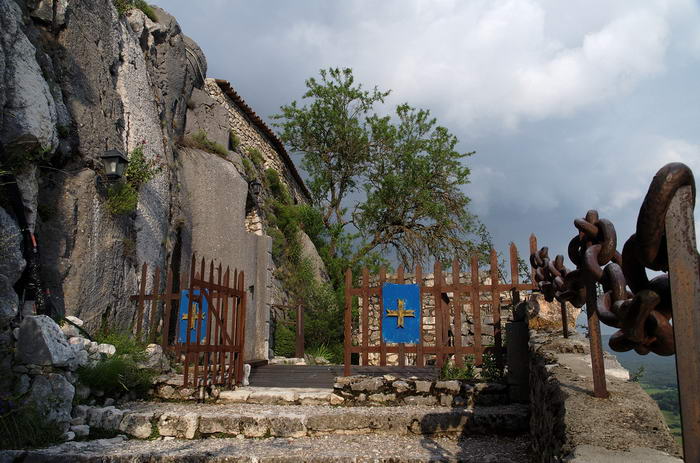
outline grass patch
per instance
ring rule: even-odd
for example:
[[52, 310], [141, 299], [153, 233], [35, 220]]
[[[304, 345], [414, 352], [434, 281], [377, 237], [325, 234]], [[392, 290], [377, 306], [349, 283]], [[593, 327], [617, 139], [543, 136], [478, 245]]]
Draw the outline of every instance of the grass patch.
[[108, 396], [116, 396], [128, 392], [133, 392], [139, 397], [144, 397], [152, 386], [153, 379], [158, 374], [155, 370], [144, 368], [139, 368], [138, 363], [146, 359], [145, 349], [146, 344], [137, 340], [128, 333], [103, 333], [96, 335], [96, 342], [114, 345], [116, 350], [115, 355], [110, 358], [104, 359], [92, 366], [80, 367], [77, 372], [81, 383], [91, 388], [103, 391]]
[[468, 359], [465, 363], [465, 367], [457, 367], [456, 365], [446, 364], [441, 368], [440, 373], [440, 380], [473, 380], [475, 377], [475, 369], [474, 365], [472, 361]]
[[138, 191], [128, 183], [116, 183], [108, 188], [107, 193], [107, 199], [106, 206], [110, 213], [114, 215], [124, 215], [132, 213], [136, 210], [138, 203]]
[[264, 159], [261, 153], [257, 148], [252, 147], [248, 149], [248, 154], [251, 160], [256, 167], [261, 168], [264, 164]]
[[6, 400], [0, 400], [0, 409], [2, 413], [0, 417], [0, 449], [18, 449], [43, 447], [62, 441], [62, 434], [54, 423], [48, 422], [33, 406], [27, 405], [15, 408], [11, 402]]
[[215, 154], [225, 159], [228, 153], [226, 148], [220, 144], [209, 139], [207, 134], [202, 129], [192, 134], [184, 137], [181, 143], [184, 146], [201, 150]]
[[229, 133], [229, 149], [233, 151], [237, 150], [240, 146], [241, 145], [241, 141], [237, 134], [236, 134], [234, 130], [230, 130]]
[[158, 22], [158, 19], [153, 8], [147, 3], [143, 0], [113, 0], [113, 3], [117, 11], [120, 16], [126, 13], [132, 9], [138, 9], [142, 11], [146, 16], [154, 22]]

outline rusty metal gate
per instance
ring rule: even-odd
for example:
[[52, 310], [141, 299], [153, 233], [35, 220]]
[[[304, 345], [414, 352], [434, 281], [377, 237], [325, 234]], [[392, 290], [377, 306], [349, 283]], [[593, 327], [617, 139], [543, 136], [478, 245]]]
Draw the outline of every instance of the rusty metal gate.
[[[144, 338], [154, 342], [160, 337], [160, 343], [164, 351], [173, 351], [177, 359], [183, 363], [183, 382], [185, 386], [211, 383], [217, 385], [231, 386], [241, 382], [243, 377], [243, 355], [245, 339], [246, 297], [244, 272], [227, 268], [223, 270], [221, 263], [215, 268], [212, 260], [207, 267], [204, 257], [198, 264], [194, 254], [191, 263], [189, 278], [183, 274], [177, 293], [173, 291], [173, 279], [172, 270], [167, 273], [164, 292], [159, 294], [161, 285], [159, 268], [155, 269], [152, 279], [152, 294], [146, 294], [148, 267], [143, 263], [138, 294], [131, 297], [137, 302], [135, 326], [137, 340]], [[208, 266], [208, 277], [204, 276]]]

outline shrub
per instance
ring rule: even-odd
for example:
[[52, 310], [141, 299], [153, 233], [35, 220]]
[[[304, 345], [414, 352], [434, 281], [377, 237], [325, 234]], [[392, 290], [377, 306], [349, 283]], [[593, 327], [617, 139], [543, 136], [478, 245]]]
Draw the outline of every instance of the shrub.
[[493, 382], [504, 382], [504, 374], [503, 370], [499, 368], [497, 364], [495, 355], [488, 353], [483, 355], [483, 361], [482, 366], [481, 377], [484, 381]]
[[290, 327], [282, 323], [277, 323], [275, 329], [274, 348], [275, 356], [292, 357], [295, 352], [295, 334]]
[[207, 134], [202, 129], [192, 134], [184, 137], [182, 141], [182, 145], [189, 147], [198, 149], [218, 155], [223, 158], [226, 158], [228, 152], [226, 148], [220, 144], [209, 139]]
[[230, 130], [229, 133], [229, 149], [234, 151], [238, 149], [241, 143], [240, 139], [236, 133], [232, 130]]
[[147, 160], [143, 150], [145, 144], [141, 143], [129, 154], [128, 160], [128, 164], [126, 168], [125, 175], [127, 181], [134, 189], [138, 190], [141, 186], [149, 181], [163, 169], [156, 160]]
[[134, 8], [141, 10], [146, 16], [154, 22], [158, 22], [158, 19], [152, 7], [147, 3], [143, 0], [113, 0], [113, 3], [119, 15], [122, 15]]
[[440, 380], [473, 380], [475, 376], [475, 370], [473, 362], [469, 357], [466, 362], [464, 367], [458, 367], [454, 365], [447, 363], [441, 368], [440, 373]]
[[105, 332], [101, 332], [95, 336], [95, 342], [114, 345], [116, 350], [115, 355], [119, 356], [124, 355], [132, 356], [137, 361], [145, 357], [146, 344], [143, 342], [136, 339], [131, 333], [125, 332], [115, 332], [109, 333]]
[[62, 441], [62, 433], [54, 423], [49, 422], [31, 405], [16, 406], [11, 400], [0, 400], [0, 449], [17, 449], [39, 447], [44, 447]]
[[136, 210], [138, 202], [138, 193], [136, 189], [128, 183], [118, 183], [109, 187], [107, 191], [107, 207], [110, 212], [115, 215], [121, 215], [128, 214]]
[[257, 148], [252, 147], [248, 149], [248, 154], [253, 163], [256, 167], [261, 168], [264, 164], [264, 159], [261, 153]]
[[102, 360], [91, 366], [80, 367], [77, 372], [81, 383], [92, 388], [103, 391], [108, 396], [113, 396], [128, 392], [133, 392], [139, 397], [144, 397], [152, 385], [152, 380], [157, 374], [154, 370], [138, 368], [137, 362], [133, 357], [125, 355], [116, 355], [110, 358]]

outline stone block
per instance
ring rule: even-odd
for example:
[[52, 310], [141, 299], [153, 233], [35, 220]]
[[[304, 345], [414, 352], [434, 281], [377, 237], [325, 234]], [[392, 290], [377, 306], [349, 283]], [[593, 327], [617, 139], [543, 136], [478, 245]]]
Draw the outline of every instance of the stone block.
[[409, 396], [403, 398], [403, 402], [407, 405], [411, 405], [430, 406], [437, 404], [437, 398], [434, 396]]
[[298, 394], [298, 399], [301, 405], [318, 405], [325, 404], [329, 403], [330, 399], [333, 394], [330, 392], [302, 392]]
[[74, 425], [70, 427], [70, 431], [74, 432], [76, 437], [86, 437], [89, 435], [90, 427], [87, 425], [84, 424], [80, 425]]
[[151, 436], [152, 430], [151, 420], [155, 417], [153, 412], [147, 412], [145, 413], [125, 413], [125, 414], [119, 426], [119, 430], [129, 435], [139, 439], [145, 439]]
[[430, 381], [415, 381], [416, 391], [418, 393], [430, 393], [431, 388], [433, 383]]
[[158, 431], [161, 436], [170, 436], [187, 439], [193, 439], [197, 433], [199, 421], [199, 416], [195, 413], [188, 413], [183, 415], [172, 413], [166, 413], [160, 416], [158, 423]]
[[339, 405], [343, 403], [344, 403], [345, 399], [342, 397], [336, 394], [331, 394], [330, 396], [329, 403], [332, 405]]
[[445, 407], [449, 407], [452, 406], [453, 402], [454, 396], [450, 394], [441, 394], [440, 397], [440, 405]]
[[251, 390], [239, 389], [229, 391], [222, 391], [219, 396], [219, 401], [226, 403], [242, 403], [246, 402], [251, 394]]
[[362, 381], [355, 383], [351, 384], [351, 389], [354, 391], [360, 391], [373, 392], [377, 391], [383, 387], [384, 383], [383, 378], [369, 378]]
[[410, 387], [409, 383], [405, 381], [393, 381], [392, 386], [398, 394], [408, 391]]
[[302, 437], [306, 435], [306, 427], [304, 424], [304, 415], [289, 415], [278, 415], [274, 417], [274, 419], [269, 420], [270, 426], [270, 435], [277, 437]]
[[46, 366], [63, 367], [68, 365], [75, 357], [75, 352], [67, 342], [60, 328], [50, 317], [43, 315], [25, 317], [20, 325], [19, 336], [16, 347], [16, 358], [20, 363]]
[[390, 394], [378, 393], [376, 394], [371, 394], [369, 397], [369, 401], [374, 402], [381, 403], [392, 402], [396, 400], [396, 395], [394, 394]]
[[261, 404], [285, 404], [283, 403], [292, 404], [298, 399], [298, 393], [286, 390], [267, 390], [265, 391], [262, 390], [258, 391], [253, 391], [248, 398], [246, 402]]
[[124, 411], [111, 407], [106, 407], [102, 417], [102, 428], [106, 430], [113, 431], [118, 430], [124, 415]]
[[437, 381], [435, 384], [435, 388], [441, 390], [446, 390], [456, 394], [460, 392], [461, 386], [460, 382], [456, 380], [450, 380], [448, 381]]

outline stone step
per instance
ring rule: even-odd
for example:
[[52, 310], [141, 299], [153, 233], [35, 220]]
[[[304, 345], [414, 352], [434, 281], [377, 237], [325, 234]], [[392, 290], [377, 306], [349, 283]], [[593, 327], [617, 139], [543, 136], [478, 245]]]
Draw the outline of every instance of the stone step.
[[457, 461], [475, 463], [523, 463], [528, 461], [528, 451], [529, 439], [525, 436], [472, 436], [456, 439], [440, 436], [431, 437], [410, 435], [403, 436], [374, 434], [362, 435], [340, 435], [309, 437], [297, 439], [285, 438], [249, 439], [223, 438], [184, 442], [180, 440], [126, 440], [121, 437], [94, 441], [72, 442], [45, 449], [16, 451], [0, 451], [0, 461], [105, 462], [131, 463], [142, 462], [247, 462], [268, 463], [305, 462], [312, 463], [357, 462], [387, 462]]
[[265, 387], [241, 387], [230, 391], [222, 391], [219, 395], [217, 403], [226, 404], [246, 403], [257, 404], [298, 405], [339, 405], [345, 402], [343, 398], [333, 393], [333, 389], [329, 388], [287, 388]]
[[519, 433], [527, 431], [529, 414], [527, 405], [460, 407], [444, 407], [407, 406], [399, 407], [341, 407], [289, 405], [258, 405], [250, 404], [228, 405], [160, 403], [141, 403], [128, 404], [120, 411], [109, 410], [104, 412], [87, 410], [87, 424], [93, 428], [122, 432], [136, 438], [144, 439], [163, 436], [181, 439], [194, 439], [212, 437], [239, 437], [247, 438], [276, 437], [306, 437], [330, 434], [368, 434], [375, 433], [403, 435], [457, 434], [462, 435]]

